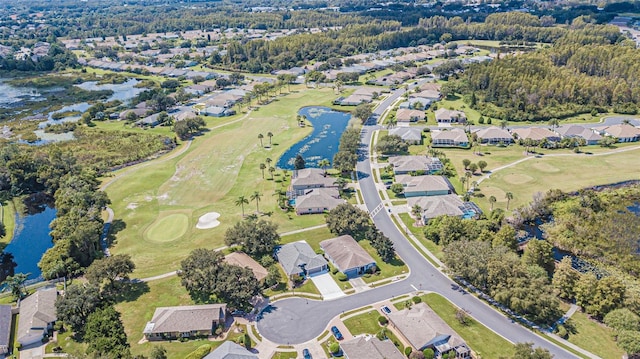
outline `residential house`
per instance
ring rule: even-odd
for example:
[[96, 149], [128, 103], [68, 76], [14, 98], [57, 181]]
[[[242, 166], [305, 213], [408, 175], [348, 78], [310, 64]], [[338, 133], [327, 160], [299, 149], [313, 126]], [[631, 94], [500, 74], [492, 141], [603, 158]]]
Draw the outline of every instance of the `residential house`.
[[623, 123], [621, 124], [613, 125], [605, 128], [602, 132], [602, 134], [608, 136], [616, 138], [620, 142], [637, 142], [640, 138], [640, 129], [639, 129], [628, 124]]
[[19, 309], [20, 313], [18, 323], [18, 330], [16, 336], [17, 340], [23, 347], [40, 342], [46, 334], [53, 329], [53, 325], [57, 318], [55, 304], [57, 297], [57, 292], [55, 287], [52, 288], [40, 289], [20, 302]]
[[175, 121], [177, 122], [189, 119], [194, 119], [198, 116], [194, 111], [190, 110], [183, 110], [173, 115]]
[[444, 195], [424, 197], [410, 197], [407, 201], [407, 207], [411, 211], [416, 204], [421, 208], [421, 220], [426, 224], [432, 219], [443, 215], [450, 216], [455, 216], [465, 218], [472, 218], [481, 213], [481, 210], [472, 202], [463, 202], [456, 194], [447, 194], [449, 195]]
[[142, 127], [153, 127], [157, 126], [160, 122], [159, 121], [159, 113], [155, 113], [155, 114], [150, 115], [143, 118], [135, 122], [135, 125]]
[[297, 215], [324, 213], [333, 209], [339, 205], [345, 203], [346, 201], [339, 198], [339, 192], [337, 188], [313, 188], [315, 189], [305, 190], [303, 195], [298, 195], [295, 199], [295, 209]]
[[200, 111], [201, 116], [202, 115], [216, 117], [222, 117], [231, 115], [235, 113], [235, 112], [224, 107], [216, 106], [209, 106]]
[[318, 254], [304, 241], [295, 242], [283, 245], [277, 248], [275, 254], [279, 263], [290, 278], [297, 275], [304, 277], [309, 276], [326, 273], [328, 270], [328, 263], [322, 255]]
[[291, 188], [295, 195], [302, 195], [309, 189], [319, 188], [336, 187], [334, 177], [326, 176], [324, 170], [317, 168], [307, 168], [293, 171], [291, 183]]
[[225, 323], [227, 307], [226, 304], [208, 304], [204, 305], [179, 306], [171, 307], [157, 307], [151, 320], [147, 323], [143, 332], [146, 339], [151, 341], [160, 340], [171, 340], [179, 338], [187, 338], [199, 336], [209, 336], [213, 334], [218, 326]]
[[146, 115], [149, 110], [150, 109], [144, 108], [136, 108], [132, 109], [129, 109], [122, 112], [118, 116], [120, 120], [126, 120], [130, 113], [136, 114], [136, 118], [138, 118], [146, 116]]
[[262, 281], [268, 274], [268, 270], [259, 263], [245, 253], [243, 252], [234, 252], [225, 256], [224, 261], [229, 264], [247, 268], [251, 270], [258, 281]]
[[12, 305], [0, 305], [0, 355], [7, 354], [9, 350], [10, 342], [10, 338], [12, 322]]
[[424, 176], [396, 175], [396, 183], [402, 184], [404, 188], [404, 194], [406, 198], [424, 196], [439, 196], [454, 193], [453, 187], [445, 176], [426, 175]]
[[258, 359], [258, 356], [254, 354], [245, 348], [237, 344], [232, 341], [226, 341], [219, 346], [214, 350], [204, 357], [203, 359]]
[[426, 109], [430, 107], [433, 101], [433, 100], [428, 99], [424, 98], [419, 98], [413, 97], [415, 98], [409, 98], [408, 101], [404, 101], [398, 105], [398, 108], [403, 109]]
[[392, 156], [388, 158], [389, 164], [393, 166], [394, 174], [408, 174], [414, 172], [423, 172], [426, 174], [432, 174], [443, 169], [444, 167], [441, 161], [437, 157], [417, 156]]
[[428, 99], [432, 101], [436, 101], [440, 99], [441, 95], [440, 91], [434, 90], [425, 90], [418, 92], [409, 94], [409, 98], [423, 98]]
[[435, 111], [435, 118], [438, 123], [462, 123], [466, 122], [467, 118], [464, 112], [455, 110], [449, 110], [444, 108], [440, 108]]
[[340, 346], [344, 354], [345, 359], [405, 359], [405, 357], [395, 346], [392, 341], [388, 340], [381, 341], [374, 336], [369, 335], [365, 336], [360, 336], [350, 340], [341, 342]]
[[528, 127], [526, 128], [522, 128], [514, 129], [512, 132], [517, 135], [518, 138], [523, 140], [528, 139], [538, 143], [544, 140], [551, 142], [559, 142], [561, 137], [557, 134], [545, 128], [537, 127]]
[[561, 138], [573, 138], [584, 139], [587, 145], [592, 145], [597, 144], [602, 137], [601, 135], [583, 126], [575, 125], [565, 125], [556, 128], [555, 132], [561, 136]]
[[325, 251], [325, 256], [337, 269], [348, 277], [353, 278], [363, 274], [370, 270], [375, 269], [376, 263], [369, 253], [361, 247], [350, 234], [337, 237], [320, 242], [320, 247]]
[[460, 129], [450, 129], [452, 130], [447, 130], [431, 131], [431, 147], [461, 147], [465, 148], [469, 146], [469, 140], [467, 136], [466, 132]]
[[398, 136], [406, 143], [411, 144], [417, 145], [422, 143], [422, 131], [420, 128], [410, 127], [397, 127], [389, 130], [388, 134]]
[[455, 353], [455, 358], [471, 358], [471, 351], [462, 338], [447, 324], [426, 304], [422, 302], [411, 306], [402, 310], [391, 312], [388, 316], [392, 328], [411, 345], [414, 350], [422, 351], [427, 348], [433, 349], [437, 358], [443, 354], [451, 352]]
[[485, 143], [493, 145], [502, 144], [509, 144], [513, 142], [513, 138], [510, 132], [504, 129], [495, 126], [491, 126], [491, 127], [479, 129], [475, 133], [480, 143]]
[[398, 109], [395, 116], [397, 123], [408, 123], [413, 122], [420, 121], [425, 119], [425, 115], [424, 111], [419, 110], [403, 109]]
[[347, 106], [356, 106], [363, 103], [368, 103], [372, 102], [372, 97], [368, 95], [359, 95], [353, 94], [341, 100], [340, 101], [340, 105]]

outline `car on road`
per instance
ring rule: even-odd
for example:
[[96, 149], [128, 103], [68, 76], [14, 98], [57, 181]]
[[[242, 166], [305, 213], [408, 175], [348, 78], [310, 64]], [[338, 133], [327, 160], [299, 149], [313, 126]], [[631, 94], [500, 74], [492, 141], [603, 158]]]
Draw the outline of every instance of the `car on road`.
[[342, 340], [343, 338], [343, 336], [339, 330], [336, 326], [332, 326], [331, 328], [331, 332], [332, 332], [334, 337], [338, 340]]
[[390, 308], [386, 306], [382, 306], [381, 309], [381, 311], [385, 314], [390, 314], [391, 312]]
[[302, 353], [303, 355], [303, 359], [312, 359], [312, 357], [308, 349], [304, 348]]

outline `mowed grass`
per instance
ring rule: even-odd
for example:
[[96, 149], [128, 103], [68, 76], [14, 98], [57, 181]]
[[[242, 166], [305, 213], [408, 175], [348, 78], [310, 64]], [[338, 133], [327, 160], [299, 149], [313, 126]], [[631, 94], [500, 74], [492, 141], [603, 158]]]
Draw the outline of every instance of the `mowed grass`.
[[611, 329], [601, 324], [589, 319], [587, 315], [581, 312], [577, 312], [571, 317], [570, 322], [575, 326], [575, 334], [569, 334], [568, 341], [586, 350], [599, 356], [604, 359], [615, 359], [623, 357], [625, 352], [617, 346], [614, 340], [614, 333]]
[[190, 225], [188, 216], [182, 213], [174, 213], [158, 218], [149, 228], [145, 234], [145, 239], [154, 242], [169, 242], [180, 238], [187, 230], [189, 225]]
[[6, 235], [0, 239], [0, 245], [4, 246], [5, 245], [11, 242], [15, 228], [16, 214], [16, 210], [14, 206], [12, 201], [8, 201], [3, 203], [0, 212], [1, 217], [0, 220], [5, 227]]
[[442, 250], [442, 246], [437, 244], [430, 240], [426, 239], [423, 231], [425, 227], [417, 227], [414, 225], [415, 221], [408, 213], [400, 213], [399, 215], [403, 222], [415, 237], [434, 255], [440, 260], [443, 260], [444, 255]]
[[373, 310], [368, 312], [354, 316], [342, 321], [352, 335], [367, 334], [376, 334], [381, 328], [377, 320], [380, 315], [376, 310]]
[[485, 197], [476, 199], [476, 203], [485, 211], [491, 208], [487, 198], [494, 195], [497, 201], [493, 208], [501, 208], [505, 209], [507, 204], [506, 193], [510, 191], [513, 195], [509, 208], [512, 209], [523, 205], [531, 201], [533, 194], [540, 192], [544, 193], [550, 189], [559, 189], [565, 191], [572, 191], [591, 186], [613, 183], [634, 179], [638, 179], [637, 165], [640, 148], [629, 151], [598, 156], [579, 154], [564, 156], [546, 156], [531, 159], [492, 174], [490, 178], [482, 182], [480, 189]]
[[[277, 206], [274, 190], [280, 186], [285, 188], [280, 175], [271, 180], [268, 171], [263, 179], [259, 166], [271, 157], [272, 167], [283, 152], [313, 130], [309, 127], [299, 128], [296, 119], [297, 112], [302, 106], [325, 105], [333, 99], [331, 89], [297, 91], [280, 97], [270, 104], [250, 113], [245, 119], [229, 122], [226, 126], [215, 128], [194, 140], [188, 151], [172, 159], [149, 162], [133, 170], [128, 169], [105, 190], [111, 199], [116, 219], [124, 221], [124, 228], [117, 233], [113, 252], [130, 254], [137, 266], [134, 276], [142, 277], [156, 275], [178, 268], [180, 260], [184, 259], [193, 248], [216, 248], [222, 246], [225, 230], [241, 219], [241, 208], [234, 203], [240, 195], [248, 198], [256, 191], [261, 193], [259, 207], [265, 218], [278, 224], [280, 233], [324, 223], [322, 215], [298, 216], [293, 213], [284, 213]], [[159, 217], [179, 210], [189, 217], [189, 228], [178, 240], [160, 243], [147, 241], [144, 236], [149, 227]], [[200, 216], [213, 211], [220, 213], [220, 226], [207, 230], [196, 230], [195, 224]], [[256, 203], [253, 201], [245, 207], [245, 214], [256, 212]], [[257, 134], [263, 134], [264, 147], [260, 146]], [[268, 132], [273, 134], [272, 145], [269, 145]]]
[[457, 308], [445, 298], [436, 293], [432, 293], [422, 296], [423, 301], [429, 305], [440, 318], [441, 318], [462, 337], [474, 352], [479, 356], [486, 359], [497, 359], [501, 357], [508, 357], [514, 354], [514, 345], [470, 317], [468, 322], [465, 326], [456, 319]]

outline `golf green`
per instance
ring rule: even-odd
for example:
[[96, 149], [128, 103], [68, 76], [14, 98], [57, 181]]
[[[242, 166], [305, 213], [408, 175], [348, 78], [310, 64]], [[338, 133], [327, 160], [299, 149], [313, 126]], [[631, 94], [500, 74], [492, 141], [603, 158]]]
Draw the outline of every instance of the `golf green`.
[[189, 219], [187, 215], [182, 213], [174, 213], [159, 218], [150, 226], [145, 235], [146, 239], [155, 242], [168, 242], [176, 240], [185, 234], [188, 228], [189, 223]]

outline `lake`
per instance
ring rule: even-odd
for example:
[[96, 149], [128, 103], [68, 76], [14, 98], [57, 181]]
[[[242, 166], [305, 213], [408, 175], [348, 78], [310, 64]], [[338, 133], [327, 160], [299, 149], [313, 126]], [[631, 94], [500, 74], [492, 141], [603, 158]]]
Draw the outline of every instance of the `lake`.
[[351, 118], [351, 114], [335, 111], [326, 107], [305, 107], [299, 110], [298, 114], [305, 116], [313, 127], [313, 132], [309, 135], [288, 149], [280, 158], [277, 163], [277, 167], [283, 169], [293, 170], [295, 158], [299, 154], [303, 157], [306, 163], [306, 167], [317, 167], [318, 161], [325, 158], [332, 162], [334, 154], [338, 152], [339, 141]]
[[44, 211], [36, 214], [20, 216], [16, 219], [16, 228], [12, 242], [3, 250], [12, 254], [17, 265], [15, 269], [15, 273], [30, 273], [28, 280], [37, 279], [41, 277], [41, 271], [37, 265], [45, 251], [53, 246], [52, 240], [49, 234], [50, 230], [49, 225], [56, 215], [56, 210], [49, 207], [45, 207]]
[[110, 90], [113, 91], [113, 95], [108, 98], [106, 102], [117, 100], [124, 102], [127, 102], [139, 94], [146, 90], [146, 88], [139, 88], [135, 87], [140, 81], [134, 78], [132, 78], [120, 84], [100, 84], [96, 81], [91, 81], [76, 85], [74, 85], [85, 90], [92, 91]]

